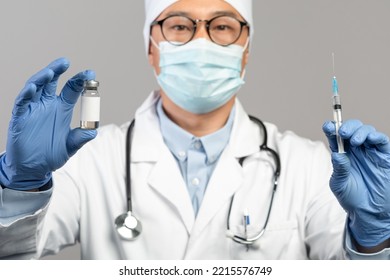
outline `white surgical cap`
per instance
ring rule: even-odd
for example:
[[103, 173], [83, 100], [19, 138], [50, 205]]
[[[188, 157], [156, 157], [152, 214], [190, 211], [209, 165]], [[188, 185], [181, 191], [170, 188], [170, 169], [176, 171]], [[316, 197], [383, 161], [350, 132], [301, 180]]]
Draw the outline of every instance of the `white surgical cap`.
[[[148, 54], [150, 38], [150, 25], [167, 7], [180, 0], [145, 0], [145, 15], [144, 36], [146, 51], [147, 55]], [[252, 38], [254, 28], [253, 24], [252, 9], [252, 0], [224, 0], [236, 9], [241, 15], [249, 24], [250, 28], [250, 35]]]

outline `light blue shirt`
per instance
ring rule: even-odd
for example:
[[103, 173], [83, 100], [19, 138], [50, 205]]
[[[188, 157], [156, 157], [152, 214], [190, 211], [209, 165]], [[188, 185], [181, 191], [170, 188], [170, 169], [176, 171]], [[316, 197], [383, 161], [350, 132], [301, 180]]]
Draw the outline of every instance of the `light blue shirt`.
[[191, 134], [180, 127], [168, 118], [163, 109], [161, 99], [157, 104], [157, 112], [159, 119], [161, 132], [165, 143], [175, 157], [188, 190], [194, 211], [196, 216], [201, 204], [210, 178], [221, 154], [228, 143], [233, 123], [235, 112], [234, 106], [224, 127], [213, 133], [199, 138]]

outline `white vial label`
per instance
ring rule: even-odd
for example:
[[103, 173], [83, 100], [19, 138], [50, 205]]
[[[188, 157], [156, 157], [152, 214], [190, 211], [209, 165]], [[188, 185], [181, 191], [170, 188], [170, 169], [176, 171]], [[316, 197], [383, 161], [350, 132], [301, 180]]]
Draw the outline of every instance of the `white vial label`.
[[81, 121], [87, 121], [98, 122], [100, 119], [100, 97], [88, 97], [82, 96], [81, 99], [81, 115], [80, 117]]

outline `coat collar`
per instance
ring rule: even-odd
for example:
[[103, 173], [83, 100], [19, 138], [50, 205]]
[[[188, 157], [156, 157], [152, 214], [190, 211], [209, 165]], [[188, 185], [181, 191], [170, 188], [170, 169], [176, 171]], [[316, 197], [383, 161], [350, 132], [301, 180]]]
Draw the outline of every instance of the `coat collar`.
[[[137, 111], [135, 115], [136, 123], [134, 129], [132, 147], [133, 147], [131, 156], [132, 162], [156, 162], [160, 157], [162, 151], [166, 148], [160, 131], [160, 127], [156, 109], [156, 104], [159, 98], [159, 94], [158, 91], [153, 91]], [[264, 137], [260, 133], [259, 128], [251, 122], [238, 99], [236, 99], [236, 112], [231, 135], [229, 141], [229, 145], [232, 154], [235, 158], [239, 158], [250, 155], [257, 152], [259, 149], [260, 137]]]

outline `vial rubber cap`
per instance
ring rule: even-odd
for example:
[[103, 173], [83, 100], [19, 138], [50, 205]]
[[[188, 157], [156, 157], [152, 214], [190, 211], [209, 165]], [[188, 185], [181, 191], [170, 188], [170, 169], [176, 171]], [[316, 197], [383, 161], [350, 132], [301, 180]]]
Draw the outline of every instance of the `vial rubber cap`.
[[84, 87], [89, 88], [97, 88], [99, 86], [99, 82], [94, 80], [86, 80], [88, 81], [84, 81]]

